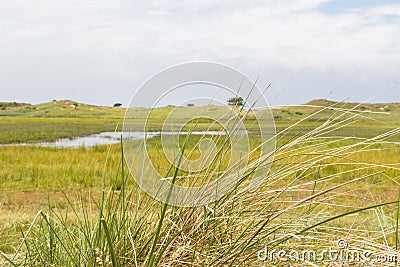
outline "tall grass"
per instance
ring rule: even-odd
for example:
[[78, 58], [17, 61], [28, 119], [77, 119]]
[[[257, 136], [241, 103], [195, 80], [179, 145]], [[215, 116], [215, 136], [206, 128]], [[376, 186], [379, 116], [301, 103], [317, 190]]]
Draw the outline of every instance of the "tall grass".
[[[400, 167], [398, 155], [400, 144], [389, 140], [400, 133], [400, 129], [396, 128], [373, 138], [336, 137], [329, 133], [349, 125], [360, 115], [351, 109], [337, 108], [337, 113], [312, 131], [297, 132], [289, 135], [292, 125], [277, 136], [278, 144], [273, 162], [268, 162], [270, 157], [260, 157], [252, 162], [251, 166], [234, 189], [220, 199], [209, 205], [191, 208], [174, 207], [157, 202], [128, 183], [131, 178], [126, 171], [122, 149], [121, 163], [115, 179], [121, 181], [121, 187], [106, 189], [101, 193], [100, 201], [72, 201], [66, 196], [68, 203], [66, 211], [57, 210], [50, 203], [47, 210], [40, 211], [21, 237], [21, 243], [13, 253], [1, 253], [6, 264], [13, 266], [259, 266], [265, 264], [257, 258], [257, 253], [266, 246], [270, 248], [324, 249], [335, 246], [337, 239], [345, 239], [353, 250], [369, 250], [376, 254], [389, 253], [398, 253], [398, 182]], [[265, 183], [256, 189], [244, 190], [251, 175], [251, 169], [255, 166], [271, 163], [272, 167]], [[179, 169], [173, 169], [173, 183], [177, 177]], [[274, 260], [271, 264], [282, 265], [287, 263]], [[303, 120], [318, 116], [318, 111]], [[385, 155], [393, 155], [385, 160]], [[384, 158], [375, 158], [378, 154]]]

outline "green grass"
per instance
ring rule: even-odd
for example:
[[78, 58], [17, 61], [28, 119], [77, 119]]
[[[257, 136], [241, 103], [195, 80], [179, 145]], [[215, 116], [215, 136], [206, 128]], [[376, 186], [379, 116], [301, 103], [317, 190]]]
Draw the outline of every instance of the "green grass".
[[60, 138], [70, 138], [107, 131], [120, 130], [123, 120], [124, 110], [120, 108], [100, 107], [82, 104], [69, 100], [55, 101], [38, 105], [2, 103], [3, 109], [0, 109], [0, 144], [17, 143], [29, 143], [43, 141], [53, 141]]
[[[0, 187], [4, 189], [20, 189], [24, 190], [28, 189], [51, 190], [70, 190], [82, 187], [100, 187], [105, 174], [108, 177], [115, 169], [115, 162], [119, 157], [114, 153], [108, 154], [108, 148], [104, 146], [99, 146], [89, 149], [83, 148], [70, 149], [33, 147], [29, 146], [25, 147], [21, 146], [5, 146], [0, 148], [0, 160], [2, 168], [0, 170]], [[108, 173], [104, 173], [104, 169], [111, 169]], [[105, 163], [108, 155], [108, 160], [106, 165]]]
[[83, 136], [101, 132], [118, 130], [122, 127], [118, 127], [118, 121], [114, 119], [100, 119], [96, 120], [92, 119], [75, 119], [50, 118], [46, 119], [17, 119], [8, 121], [4, 120], [0, 120], [0, 144], [21, 143], [31, 143], [43, 141], [54, 141], [61, 138], [71, 138], [79, 136]]
[[[50, 207], [44, 194], [40, 197], [43, 202], [32, 210], [32, 204], [21, 201], [19, 209], [31, 212], [20, 224], [10, 226], [9, 231], [3, 231], [3, 236], [18, 235], [15, 231], [22, 227], [24, 234], [23, 249], [13, 261], [27, 266], [41, 266], [46, 263], [51, 266], [73, 266], [102, 264], [112, 266], [157, 266], [168, 263], [179, 267], [189, 261], [195, 266], [236, 265], [243, 261], [245, 265], [259, 266], [255, 253], [265, 245], [276, 246], [302, 246], [306, 248], [334, 246], [332, 236], [346, 236], [353, 247], [360, 247], [365, 240], [374, 240], [375, 252], [384, 240], [380, 232], [384, 231], [386, 240], [394, 247], [395, 204], [388, 204], [381, 208], [357, 212], [357, 217], [340, 215], [385, 202], [396, 201], [398, 197], [397, 181], [390, 178], [399, 177], [398, 148], [389, 144], [374, 150], [383, 144], [354, 148], [348, 147], [354, 144], [343, 141], [330, 146], [319, 142], [319, 149], [315, 150], [315, 142], [278, 151], [270, 177], [264, 186], [253, 192], [243, 192], [239, 188], [217, 202], [205, 207], [185, 208], [165, 206], [138, 192], [134, 184], [128, 185], [129, 178], [122, 171], [120, 148], [115, 144], [107, 158], [115, 158], [109, 167], [114, 169], [106, 180], [116, 179], [122, 181], [119, 190], [102, 191], [100, 185], [92, 185], [89, 198], [89, 189], [77, 193], [66, 190], [66, 196], [50, 198]], [[3, 239], [9, 243], [1, 249], [11, 256], [22, 237]], [[302, 235], [301, 242], [295, 238], [279, 243], [288, 238], [288, 233]], [[33, 218], [38, 210], [42, 210], [34, 223], [27, 218]], [[323, 225], [317, 223], [334, 217], [338, 218]], [[26, 192], [24, 199], [34, 196], [31, 192]], [[386, 218], [383, 226], [378, 223], [381, 218]], [[93, 149], [86, 153], [93, 155], [97, 151]], [[375, 211], [383, 214], [377, 218]], [[324, 159], [330, 150], [330, 156]]]
[[[82, 104], [69, 100], [64, 100], [35, 105], [6, 103], [2, 103], [4, 110], [0, 110], [0, 144], [17, 143], [29, 143], [41, 141], [53, 141], [60, 138], [70, 138], [107, 131], [121, 130], [125, 111], [121, 108], [101, 107]], [[303, 120], [299, 127], [293, 127], [290, 132], [285, 133], [285, 137], [296, 135], [308, 130], [316, 128], [324, 122], [340, 113], [340, 118], [335, 120], [347, 121], [350, 125], [335, 130], [334, 134], [340, 136], [350, 136], [368, 138], [378, 135], [392, 128], [400, 127], [400, 104], [365, 104], [359, 105], [355, 104], [339, 103], [321, 100], [310, 101], [306, 106], [289, 106], [271, 110], [279, 133], [296, 122]], [[151, 113], [148, 130], [153, 131], [159, 131], [166, 115], [174, 109], [181, 115], [182, 122], [186, 122], [188, 118], [193, 118], [197, 114], [201, 114], [204, 109], [200, 107], [174, 107], [170, 106], [154, 109]], [[146, 108], [135, 108], [130, 111], [132, 125], [138, 125], [131, 128], [139, 131], [148, 112]], [[246, 116], [245, 124], [250, 130], [254, 128], [254, 114], [250, 113]], [[209, 121], [198, 121], [198, 130], [208, 129]], [[261, 118], [266, 117], [259, 111], [254, 111]], [[207, 109], [219, 109], [220, 107], [215, 106]], [[393, 136], [394, 140], [399, 141], [398, 136]], [[178, 120], [175, 125], [182, 125]], [[77, 106], [73, 106], [74, 102]]]
[[[239, 186], [219, 200], [208, 205], [194, 208], [173, 207], [155, 201], [139, 190], [133, 180], [127, 173], [120, 145], [70, 149], [6, 146], [0, 147], [0, 175], [1, 193], [0, 218], [1, 250], [4, 264], [23, 266], [256, 266], [265, 265], [257, 259], [257, 252], [266, 245], [270, 248], [326, 249], [335, 247], [335, 242], [340, 238], [345, 238], [351, 249], [370, 250], [376, 253], [398, 253], [398, 226], [400, 162], [399, 119], [395, 103], [390, 108], [391, 115], [367, 113], [369, 117], [360, 117], [360, 112], [352, 110], [354, 103], [339, 110], [325, 109], [326, 105], [340, 104], [320, 102], [314, 103], [325, 107], [286, 107], [288, 111], [274, 110], [274, 115], [284, 113], [282, 119], [277, 121], [277, 149], [272, 167], [264, 184], [255, 190], [245, 191], [252, 168], [241, 179]], [[22, 125], [32, 119], [54, 125], [71, 120], [81, 124], [85, 132], [85, 122], [98, 120], [82, 113], [79, 118], [42, 118], [22, 116], [3, 116], [1, 123], [13, 125], [18, 119]], [[149, 156], [153, 158], [158, 169], [164, 172], [172, 167], [160, 155], [160, 138], [149, 139]], [[200, 135], [179, 142], [187, 157], [199, 158], [198, 142]], [[154, 118], [162, 122], [162, 117], [171, 107], [156, 109]], [[25, 130], [14, 125], [7, 132], [19, 133]], [[265, 159], [254, 155], [253, 164], [263, 164]], [[100, 118], [111, 123], [119, 121], [111, 115]], [[180, 172], [176, 167], [171, 173], [177, 183]], [[225, 168], [226, 158], [218, 162], [218, 170]], [[254, 148], [258, 143], [255, 135], [249, 139]], [[34, 132], [30, 126], [25, 129], [28, 137]], [[137, 109], [138, 116], [147, 110]], [[206, 127], [208, 122], [203, 122], [198, 127]], [[250, 114], [247, 125], [253, 122]], [[155, 121], [153, 130], [159, 127]], [[280, 266], [282, 262], [270, 262]], [[373, 137], [392, 131], [377, 138]]]

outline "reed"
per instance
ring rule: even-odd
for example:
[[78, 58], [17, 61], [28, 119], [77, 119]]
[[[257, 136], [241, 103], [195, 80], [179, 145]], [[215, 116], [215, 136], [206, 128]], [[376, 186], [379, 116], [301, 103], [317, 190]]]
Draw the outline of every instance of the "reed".
[[[264, 264], [256, 255], [266, 246], [271, 249], [313, 249], [318, 252], [336, 246], [336, 240], [345, 239], [351, 249], [359, 251], [367, 250], [376, 255], [389, 252], [398, 255], [398, 225], [399, 203], [398, 178], [400, 173], [399, 152], [399, 143], [392, 140], [398, 137], [400, 129], [394, 127], [374, 137], [337, 136], [334, 132], [347, 127], [361, 115], [352, 108], [339, 108], [333, 105], [336, 110], [334, 115], [313, 129], [301, 131], [297, 127], [328, 107], [323, 107], [286, 128], [277, 135], [278, 143], [273, 161], [269, 163], [270, 157], [255, 157], [246, 173], [239, 180], [237, 187], [212, 204], [190, 208], [176, 207], [160, 203], [143, 193], [132, 183], [124, 162], [124, 150], [117, 158], [114, 146], [107, 150], [108, 158], [101, 182], [99, 196], [90, 200], [84, 191], [75, 200], [65, 195], [67, 205], [62, 210], [49, 203], [45, 209], [39, 211], [20, 237], [20, 245], [2, 255], [5, 263], [14, 266], [248, 266], [259, 266]], [[273, 163], [265, 183], [250, 191], [246, 189], [254, 167]], [[178, 176], [179, 168], [174, 168], [169, 175], [175, 183]], [[221, 168], [214, 168], [204, 174], [212, 176]], [[275, 259], [268, 263], [279, 265], [288, 264]], [[111, 180], [120, 182], [118, 188], [108, 184]], [[184, 149], [193, 147], [191, 143], [183, 142]], [[89, 149], [88, 156], [95, 152]], [[118, 166], [114, 165], [119, 158]]]

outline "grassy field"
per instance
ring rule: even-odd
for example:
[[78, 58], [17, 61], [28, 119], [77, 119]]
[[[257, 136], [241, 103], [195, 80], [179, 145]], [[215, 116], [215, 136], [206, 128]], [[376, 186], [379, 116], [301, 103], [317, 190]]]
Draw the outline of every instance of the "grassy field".
[[[296, 247], [321, 249], [335, 246], [335, 242], [343, 236], [355, 250], [369, 249], [377, 253], [396, 252], [399, 245], [398, 224], [399, 217], [400, 133], [394, 130], [400, 128], [400, 104], [350, 104], [317, 100], [298, 107], [280, 107], [273, 110], [277, 131], [277, 150], [267, 181], [257, 190], [245, 193], [238, 188], [219, 201], [208, 206], [195, 208], [180, 208], [163, 205], [140, 193], [133, 179], [127, 174], [120, 145], [68, 149], [25, 146], [0, 146], [0, 235], [0, 251], [10, 260], [17, 250], [19, 255], [12, 261], [25, 266], [226, 266], [265, 266], [257, 258], [257, 252], [266, 245], [278, 248]], [[0, 144], [47, 141], [121, 129], [124, 109], [90, 106], [68, 101], [55, 101], [39, 105], [0, 103]], [[159, 139], [155, 138], [150, 141], [149, 153], [156, 161], [160, 170], [168, 170], [168, 163], [160, 157]], [[155, 118], [162, 118], [172, 107], [156, 109]], [[137, 108], [136, 113], [139, 119], [147, 110]], [[198, 112], [195, 107], [187, 107], [189, 115]], [[249, 116], [245, 122], [251, 126], [253, 117]], [[155, 122], [152, 130], [160, 129]], [[375, 137], [393, 130], [390, 134]], [[205, 122], [200, 128], [209, 125]], [[223, 159], [219, 166], [224, 167]], [[23, 246], [18, 250], [21, 240]], [[315, 129], [321, 129], [309, 135]]]
[[[101, 107], [82, 104], [69, 100], [62, 100], [36, 105], [12, 103], [0, 103], [0, 144], [19, 143], [29, 143], [41, 141], [53, 141], [60, 138], [69, 138], [107, 131], [121, 130], [125, 113], [125, 109], [106, 107]], [[326, 121], [333, 118], [337, 121], [346, 121], [346, 127], [336, 129], [333, 133], [342, 136], [371, 137], [400, 126], [400, 104], [358, 104], [340, 103], [323, 100], [314, 100], [304, 105], [294, 106], [278, 107], [272, 110], [278, 133], [299, 121], [303, 121], [300, 126], [291, 128], [284, 136], [294, 135], [314, 129]], [[161, 130], [161, 125], [165, 116], [175, 108], [171, 106], [155, 109], [151, 114], [150, 130], [157, 131]], [[143, 123], [141, 119], [147, 115], [148, 110], [144, 108], [135, 108], [130, 113], [133, 117], [133, 124], [137, 118], [137, 130], [141, 130], [140, 127]], [[186, 114], [188, 118], [192, 118], [194, 114], [201, 114], [201, 107], [183, 107], [181, 113]], [[250, 113], [246, 119], [246, 125], [251, 127], [254, 117]], [[209, 122], [201, 122], [198, 129], [205, 129], [209, 128]], [[262, 112], [259, 117], [263, 117]], [[182, 120], [187, 119], [183, 116]]]
[[41, 141], [53, 141], [60, 138], [69, 138], [107, 131], [113, 131], [122, 127], [119, 125], [123, 123], [124, 110], [120, 108], [100, 107], [76, 103], [76, 102], [68, 100], [56, 101], [37, 105], [21, 104], [0, 104], [0, 144], [19, 143], [29, 143]]

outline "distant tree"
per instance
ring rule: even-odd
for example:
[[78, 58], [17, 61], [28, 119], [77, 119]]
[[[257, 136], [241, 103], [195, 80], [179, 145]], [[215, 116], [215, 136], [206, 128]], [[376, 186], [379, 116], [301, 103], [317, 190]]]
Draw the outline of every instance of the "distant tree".
[[228, 105], [230, 105], [238, 107], [243, 107], [244, 105], [244, 101], [242, 97], [232, 97], [230, 98], [229, 98], [227, 102], [228, 102]]
[[191, 107], [196, 106], [192, 103], [187, 104], [188, 107]]
[[72, 105], [74, 108], [76, 110], [78, 106], [78, 103], [73, 103]]
[[123, 105], [120, 103], [115, 103], [114, 102], [113, 107], [120, 107]]

